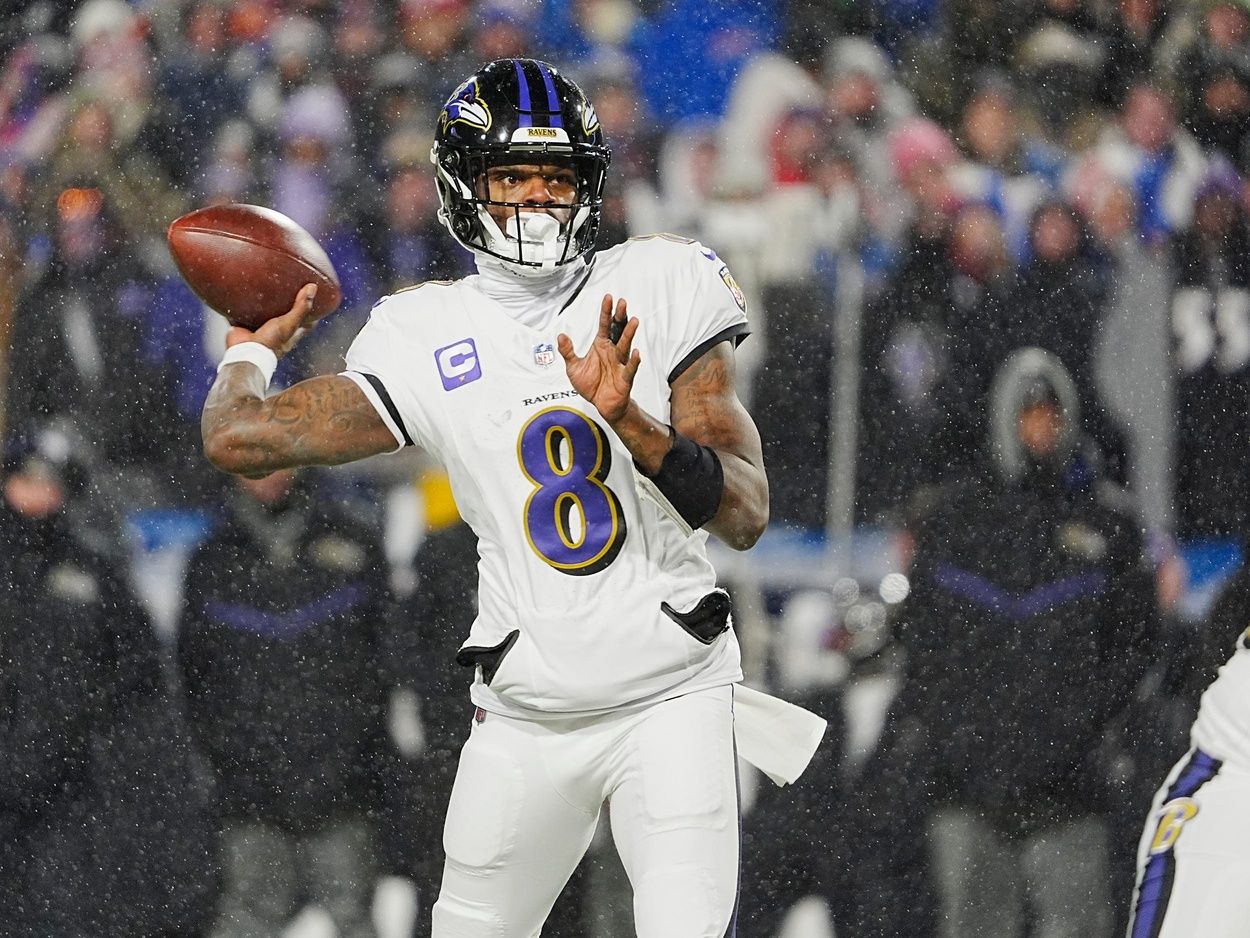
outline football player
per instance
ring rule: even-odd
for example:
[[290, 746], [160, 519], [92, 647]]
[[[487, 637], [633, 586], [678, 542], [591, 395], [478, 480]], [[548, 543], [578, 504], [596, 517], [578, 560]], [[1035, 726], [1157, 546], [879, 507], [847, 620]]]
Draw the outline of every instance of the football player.
[[1250, 814], [1250, 632], [1249, 628], [1239, 638], [1236, 651], [1204, 693], [1191, 732], [1191, 749], [1175, 766], [1157, 793], [1141, 838], [1129, 938], [1244, 938], [1250, 927]]
[[[473, 716], [445, 821], [446, 864], [432, 929], [439, 938], [533, 937], [588, 844], [606, 799], [615, 842], [633, 886], [636, 930], [644, 938], [717, 938], [731, 931], [738, 876], [738, 808], [735, 774], [735, 707], [739, 748], [776, 757], [774, 778], [792, 779], [809, 758], [823, 727], [771, 718], [779, 709], [744, 689], [727, 594], [719, 589], [704, 548], [708, 531], [738, 550], [752, 547], [768, 523], [768, 490], [757, 429], [734, 393], [734, 346], [747, 335], [746, 301], [724, 263], [704, 245], [663, 234], [594, 252], [610, 155], [594, 109], [578, 87], [543, 61], [508, 59], [491, 62], [455, 90], [439, 116], [432, 156], [443, 224], [476, 258], [478, 274], [453, 282], [430, 282], [381, 299], [350, 348], [343, 374], [316, 377], [267, 398], [274, 363], [312, 322], [312, 286], [303, 289], [291, 310], [252, 333], [236, 327], [202, 417], [206, 454], [222, 470], [252, 476], [295, 465], [337, 464], [417, 444], [435, 454], [448, 470], [458, 506], [479, 537], [479, 611], [457, 660], [473, 669]], [[767, 716], [747, 733], [749, 712]]]

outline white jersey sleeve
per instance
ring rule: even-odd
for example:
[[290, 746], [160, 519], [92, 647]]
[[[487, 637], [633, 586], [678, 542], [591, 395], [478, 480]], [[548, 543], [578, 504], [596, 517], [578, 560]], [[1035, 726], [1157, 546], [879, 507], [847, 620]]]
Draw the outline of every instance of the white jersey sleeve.
[[410, 368], [411, 354], [393, 319], [400, 304], [393, 295], [378, 301], [371, 312], [369, 319], [353, 341], [346, 355], [346, 369], [342, 374], [355, 382], [375, 408], [383, 421], [396, 439], [396, 451], [406, 446], [427, 444], [419, 430], [421, 422], [415, 412], [414, 401], [407, 400], [407, 386], [402, 380], [406, 367]]
[[684, 308], [674, 309], [669, 326], [670, 332], [664, 353], [667, 357], [664, 369], [670, 384], [707, 350], [727, 339], [737, 345], [749, 334], [745, 298], [724, 261], [711, 250], [696, 242], [681, 245], [682, 259], [676, 270], [682, 287], [674, 293], [685, 298]]

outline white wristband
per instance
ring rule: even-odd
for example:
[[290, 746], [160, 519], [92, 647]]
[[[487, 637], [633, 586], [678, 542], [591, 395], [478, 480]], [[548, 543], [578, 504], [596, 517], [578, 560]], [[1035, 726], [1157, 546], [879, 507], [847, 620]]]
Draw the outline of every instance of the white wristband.
[[261, 371], [267, 388], [271, 380], [279, 360], [273, 350], [261, 343], [252, 341], [237, 344], [229, 348], [223, 356], [218, 365], [218, 373], [224, 367], [233, 363], [246, 362], [253, 364]]

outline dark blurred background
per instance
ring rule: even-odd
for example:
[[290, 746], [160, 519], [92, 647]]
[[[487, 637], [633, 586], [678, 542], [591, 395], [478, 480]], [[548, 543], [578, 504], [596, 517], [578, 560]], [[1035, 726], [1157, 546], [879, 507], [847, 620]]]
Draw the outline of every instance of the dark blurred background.
[[[739, 391], [762, 431], [772, 494], [772, 527], [746, 556], [711, 547], [735, 606], [748, 680], [825, 714], [832, 728], [808, 776], [782, 791], [745, 770], [742, 935], [795, 937], [1122, 934], [1138, 837], [1153, 789], [1184, 748], [1198, 696], [1250, 615], [1244, 555], [1250, 493], [1244, 458], [1250, 438], [1250, 2], [1215, 0], [94, 0], [0, 4], [0, 751], [0, 934], [18, 936], [423, 935], [441, 866], [439, 825], [468, 711], [467, 678], [451, 662], [473, 616], [475, 551], [437, 465], [421, 453], [243, 484], [212, 471], [199, 452], [198, 415], [223, 347], [225, 324], [181, 283], [163, 243], [167, 223], [190, 208], [227, 200], [264, 204], [290, 215], [323, 243], [343, 282], [344, 305], [278, 369], [276, 387], [334, 368], [376, 298], [408, 284], [470, 273], [473, 261], [441, 229], [428, 154], [441, 102], [485, 60], [522, 54], [552, 61], [588, 91], [613, 149], [602, 245], [661, 230], [696, 237], [725, 257], [747, 297], [755, 335], [739, 350]], [[605, 830], [543, 933], [588, 938], [629, 933], [629, 896]]]

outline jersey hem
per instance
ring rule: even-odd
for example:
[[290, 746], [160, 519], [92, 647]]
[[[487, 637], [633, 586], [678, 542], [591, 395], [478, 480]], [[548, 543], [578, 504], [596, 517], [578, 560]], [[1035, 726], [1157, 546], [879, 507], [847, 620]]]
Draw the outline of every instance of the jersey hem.
[[484, 684], [476, 683], [471, 687], [470, 699], [473, 704], [490, 713], [494, 713], [513, 718], [539, 721], [622, 713], [643, 709], [666, 700], [717, 687], [740, 683], [745, 679], [740, 667], [733, 672], [725, 675], [709, 676], [701, 680], [680, 684], [646, 697], [619, 704], [610, 704], [602, 707], [559, 710], [539, 710], [511, 704]]

